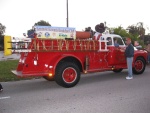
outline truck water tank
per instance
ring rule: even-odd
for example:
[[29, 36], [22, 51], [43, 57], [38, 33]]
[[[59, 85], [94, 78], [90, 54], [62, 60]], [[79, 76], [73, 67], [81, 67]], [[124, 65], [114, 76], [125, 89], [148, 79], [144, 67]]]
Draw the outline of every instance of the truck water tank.
[[88, 32], [76, 31], [76, 39], [85, 39], [92, 38], [89, 36], [91, 36], [90, 32]]

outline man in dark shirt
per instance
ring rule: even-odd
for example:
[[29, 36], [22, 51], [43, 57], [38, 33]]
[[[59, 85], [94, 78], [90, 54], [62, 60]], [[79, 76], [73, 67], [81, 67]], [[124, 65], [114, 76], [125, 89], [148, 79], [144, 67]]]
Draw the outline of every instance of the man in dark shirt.
[[125, 52], [126, 59], [127, 61], [128, 75], [126, 78], [128, 80], [133, 79], [132, 66], [133, 59], [134, 53], [134, 48], [132, 44], [131, 43], [131, 39], [130, 38], [126, 38], [126, 42], [127, 46]]

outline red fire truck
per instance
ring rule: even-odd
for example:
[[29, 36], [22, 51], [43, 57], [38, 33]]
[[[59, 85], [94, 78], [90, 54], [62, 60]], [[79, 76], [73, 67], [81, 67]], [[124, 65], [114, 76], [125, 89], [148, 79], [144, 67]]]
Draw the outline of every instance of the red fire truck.
[[[12, 43], [17, 45], [17, 47], [11, 47], [12, 51], [18, 52], [20, 49], [21, 55], [17, 69], [12, 71], [16, 75], [20, 77], [27, 77], [32, 76], [34, 77], [41, 76], [50, 81], [54, 79], [58, 85], [69, 88], [75, 86], [79, 82], [81, 73], [90, 73], [106, 71], [120, 72], [124, 69], [127, 69], [126, 59], [124, 53], [126, 46], [121, 36], [113, 34], [102, 34], [99, 40], [95, 40], [91, 39], [89, 32], [79, 32], [72, 29], [59, 29], [52, 28], [54, 29], [48, 28], [39, 28], [37, 27], [35, 31], [37, 35], [34, 35], [37, 37], [30, 39], [25, 39], [29, 41], [12, 41]], [[147, 59], [147, 52], [143, 50], [139, 50], [135, 48], [133, 64], [132, 63], [133, 69], [133, 74], [142, 74], [145, 70]], [[118, 39], [119, 47], [114, 46], [114, 39]], [[111, 39], [111, 42], [107, 41]], [[4, 47], [7, 49], [8, 51], [8, 47]], [[53, 35], [53, 37], [49, 36]]]

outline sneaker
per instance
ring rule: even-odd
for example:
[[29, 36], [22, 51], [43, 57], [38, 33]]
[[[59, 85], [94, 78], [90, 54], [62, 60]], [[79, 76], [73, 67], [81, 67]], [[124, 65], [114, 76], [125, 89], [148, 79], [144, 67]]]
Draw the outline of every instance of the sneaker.
[[2, 90], [4, 89], [0, 89], [0, 92], [4, 91]]
[[133, 77], [131, 77], [127, 76], [126, 79], [129, 80], [133, 79]]

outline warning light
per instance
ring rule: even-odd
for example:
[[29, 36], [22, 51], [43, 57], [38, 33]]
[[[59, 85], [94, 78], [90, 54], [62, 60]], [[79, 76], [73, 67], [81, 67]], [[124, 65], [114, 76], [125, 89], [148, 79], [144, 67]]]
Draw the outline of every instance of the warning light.
[[51, 73], [49, 73], [49, 76], [52, 77], [54, 75]]

